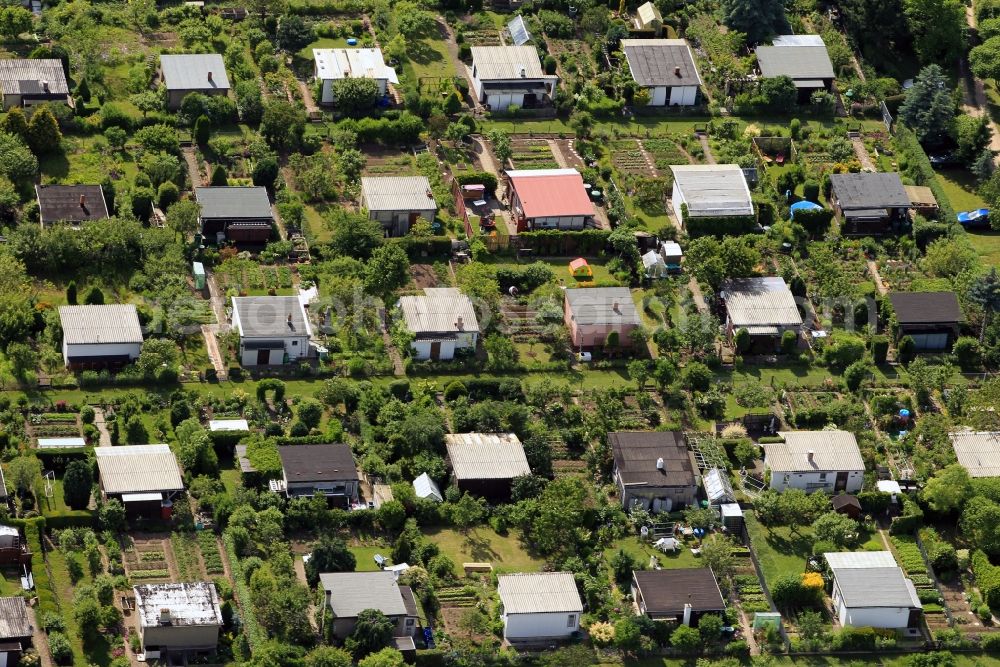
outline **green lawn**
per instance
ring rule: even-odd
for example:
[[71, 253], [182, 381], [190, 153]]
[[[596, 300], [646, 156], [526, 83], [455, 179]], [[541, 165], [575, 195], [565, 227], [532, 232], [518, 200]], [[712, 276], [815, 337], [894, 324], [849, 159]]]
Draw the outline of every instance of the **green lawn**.
[[431, 542], [437, 544], [441, 552], [451, 558], [455, 565], [455, 571], [458, 576], [465, 576], [461, 565], [465, 562], [490, 562], [495, 570], [507, 572], [527, 572], [540, 571], [545, 561], [528, 553], [521, 542], [515, 530], [506, 535], [500, 536], [490, 528], [480, 527], [469, 531], [468, 537], [455, 529], [434, 529], [424, 532], [426, 538]]
[[296, 53], [296, 57], [309, 61], [313, 61], [313, 49], [344, 48], [348, 46], [346, 39], [342, 37], [334, 38], [327, 38], [319, 38], [301, 49]]
[[937, 176], [955, 211], [958, 212], [983, 208], [987, 204], [976, 193], [975, 177], [963, 168], [945, 168], [936, 170]]
[[356, 561], [355, 570], [363, 572], [372, 571], [377, 571], [380, 569], [374, 560], [375, 554], [380, 554], [391, 561], [391, 547], [379, 546], [381, 547], [360, 546], [355, 547], [350, 547], [351, 552], [355, 555]]
[[609, 563], [620, 548], [635, 558], [642, 568], [649, 566], [651, 557], [656, 557], [660, 567], [667, 569], [696, 568], [704, 566], [700, 558], [694, 555], [688, 546], [684, 546], [673, 553], [665, 553], [653, 547], [652, 544], [635, 536], [631, 536], [620, 541], [604, 551], [605, 560]]
[[722, 375], [722, 379], [731, 381], [734, 385], [752, 382], [774, 387], [785, 385], [820, 386], [832, 375], [828, 369], [819, 366], [807, 365], [782, 366], [757, 367], [745, 367], [741, 370], [734, 371], [727, 377]]
[[420, 85], [426, 90], [437, 83], [429, 79], [439, 78], [444, 79], [451, 79], [458, 76], [458, 72], [449, 52], [447, 42], [436, 24], [433, 29], [419, 39], [411, 39], [407, 41], [407, 60], [403, 65], [401, 74], [406, 78]]
[[992, 231], [983, 231], [975, 230], [968, 233], [973, 246], [977, 251], [983, 263], [989, 267], [1000, 267], [1000, 232]]
[[226, 469], [220, 471], [220, 478], [228, 495], [233, 495], [237, 492], [241, 485], [241, 475], [239, 469]]
[[786, 527], [774, 527], [769, 530], [759, 523], [753, 513], [747, 512], [746, 523], [753, 547], [761, 566], [765, 579], [769, 585], [783, 575], [804, 573], [807, 558], [810, 554], [812, 542], [809, 528], [803, 527], [798, 529], [798, 533], [793, 533]]

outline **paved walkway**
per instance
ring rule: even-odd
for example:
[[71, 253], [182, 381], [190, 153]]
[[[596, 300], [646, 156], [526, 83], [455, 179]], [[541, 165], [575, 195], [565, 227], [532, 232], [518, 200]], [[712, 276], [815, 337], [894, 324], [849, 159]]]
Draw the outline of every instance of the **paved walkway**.
[[[983, 81], [975, 77], [969, 72], [967, 58], [963, 58], [960, 62], [961, 73], [967, 85], [963, 86], [964, 99], [963, 106], [963, 112], [974, 117], [986, 116], [991, 130], [991, 135], [989, 147], [995, 156], [1000, 156], [1000, 129], [988, 113], [988, 103]], [[966, 6], [966, 20], [969, 27], [975, 29], [977, 24], [972, 6]]]
[[28, 607], [27, 611], [32, 630], [32, 643], [39, 656], [41, 667], [53, 667], [55, 663], [50, 653], [46, 634], [38, 621], [35, 608]]
[[866, 146], [864, 144], [863, 139], [859, 136], [852, 136], [851, 138], [855, 153], [864, 171], [873, 172], [878, 171], [871, 160], [871, 158]]
[[708, 138], [706, 134], [699, 134], [698, 137], [703, 150], [705, 160], [707, 164], [716, 164], [716, 160], [712, 152]]
[[192, 187], [193, 188], [202, 186], [204, 182], [202, 178], [197, 156], [194, 147], [184, 147], [182, 151], [187, 168]]
[[873, 260], [867, 260], [866, 264], [868, 271], [872, 278], [880, 295], [884, 295], [888, 293], [888, 289], [885, 285], [878, 270], [877, 263]]
[[202, 325], [201, 330], [206, 346], [206, 350], [219, 380], [223, 381], [227, 379], [227, 371], [216, 336], [216, 333], [220, 331], [220, 325]]
[[393, 372], [396, 377], [403, 377], [406, 375], [405, 366], [401, 356], [394, 344], [388, 332], [383, 328], [382, 335], [383, 340], [387, 352], [393, 364]]
[[306, 82], [299, 80], [298, 84], [304, 106], [307, 112], [311, 116], [314, 114], [319, 114], [320, 110], [313, 98], [311, 86]]
[[107, 428], [105, 416], [103, 408], [94, 408], [94, 426], [98, 429], [99, 435], [99, 447], [110, 447], [112, 444], [110, 433]]

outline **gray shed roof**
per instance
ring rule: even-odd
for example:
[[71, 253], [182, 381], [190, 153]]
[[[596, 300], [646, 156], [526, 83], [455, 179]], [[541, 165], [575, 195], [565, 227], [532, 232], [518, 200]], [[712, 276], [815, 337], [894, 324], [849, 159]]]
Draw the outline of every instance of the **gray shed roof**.
[[110, 304], [106, 305], [80, 305], [59, 307], [59, 314], [64, 340], [68, 344], [143, 343], [143, 338], [136, 308], [134, 304]]
[[463, 434], [447, 434], [445, 440], [449, 459], [456, 479], [469, 480], [498, 479], [512, 479], [516, 477], [531, 474], [523, 447], [517, 436], [512, 433], [465, 433]]
[[55, 95], [68, 95], [69, 89], [62, 63], [60, 59], [0, 59], [0, 86], [5, 94], [13, 95], [30, 94], [41, 94], [44, 89], [43, 82], [49, 86], [48, 94]]
[[728, 318], [735, 328], [747, 328], [751, 334], [777, 334], [780, 327], [793, 327], [802, 325], [802, 320], [793, 295], [781, 277], [766, 277], [764, 278], [750, 278], [729, 281], [724, 288], [723, 297]]
[[1000, 431], [958, 431], [951, 433], [950, 438], [958, 461], [968, 472], [971, 477], [1000, 477]]
[[28, 615], [26, 603], [23, 597], [2, 597], [0, 601], [0, 641], [27, 638], [32, 637], [33, 631]]
[[847, 608], [922, 608], [914, 586], [897, 565], [889, 552], [882, 551], [856, 558], [860, 554], [824, 553]]
[[[424, 288], [424, 295], [402, 296], [398, 302], [406, 323], [407, 329], [415, 334], [438, 334], [464, 332], [479, 332], [479, 326], [475, 310], [470, 298], [462, 293], [456, 288]], [[457, 325], [461, 317], [461, 328]]]
[[865, 467], [855, 436], [850, 432], [838, 430], [822, 430], [820, 431], [794, 431], [778, 432], [785, 442], [763, 445], [765, 465], [776, 473], [860, 471], [864, 471]]
[[[835, 78], [834, 70], [825, 45], [810, 45], [806, 46], [796, 45], [785, 45], [781, 46], [757, 46], [756, 53], [761, 74], [765, 78], [772, 78], [780, 76], [787, 76], [794, 80], [822, 80]], [[822, 87], [822, 81], [816, 82]]]
[[94, 448], [99, 469], [101, 485], [105, 493], [118, 494], [183, 491], [184, 487], [179, 466], [175, 456], [167, 444], [153, 444]]
[[497, 590], [505, 611], [509, 614], [552, 613], [570, 613], [583, 611], [583, 605], [577, 589], [573, 574], [566, 572], [548, 572], [546, 573], [521, 573], [498, 576]]
[[220, 54], [165, 54], [160, 56], [160, 64], [164, 82], [168, 90], [228, 90], [230, 86], [223, 59]]
[[638, 312], [629, 289], [622, 287], [607, 287], [605, 288], [573, 288], [565, 290], [565, 297], [574, 320], [580, 325], [616, 325], [641, 324]]
[[43, 225], [55, 222], [78, 222], [107, 219], [109, 215], [101, 185], [40, 185], [34, 185], [39, 206], [40, 220]]
[[962, 322], [963, 317], [960, 305], [956, 294], [950, 291], [942, 292], [893, 292], [889, 294], [889, 300], [892, 305], [896, 320], [901, 326], [928, 324], [952, 324]]
[[[472, 46], [471, 51], [473, 65], [476, 71], [476, 78], [481, 81], [504, 80], [515, 80], [523, 78], [536, 79], [546, 76], [543, 70], [535, 47], [528, 45], [520, 46]], [[520, 74], [524, 69], [524, 77]]]
[[272, 218], [271, 207], [266, 188], [260, 187], [211, 186], [194, 188], [196, 199], [201, 208], [201, 215], [202, 219], [265, 218]]
[[366, 609], [376, 609], [388, 616], [402, 616], [407, 614], [406, 606], [398, 584], [393, 573], [388, 571], [354, 572], [320, 573], [320, 584], [327, 595], [331, 611], [338, 618], [353, 618]]
[[437, 204], [434, 199], [428, 179], [423, 176], [365, 176], [360, 179], [364, 204], [369, 211], [416, 211], [437, 210]]
[[621, 44], [634, 80], [641, 86], [700, 86], [702, 82], [690, 47], [687, 41], [682, 39], [624, 39]]
[[911, 202], [898, 173], [864, 173], [831, 174], [830, 179], [833, 195], [842, 210], [895, 208], [911, 206]]
[[693, 217], [703, 217], [753, 215], [754, 211], [751, 194], [742, 169], [736, 164], [715, 165], [672, 165], [670, 168], [673, 174], [675, 186], [680, 192], [688, 209], [688, 216]]
[[294, 334], [310, 336], [311, 330], [302, 304], [298, 296], [255, 296], [251, 297], [233, 297], [234, 320], [238, 319], [238, 329], [241, 337], [281, 337]]

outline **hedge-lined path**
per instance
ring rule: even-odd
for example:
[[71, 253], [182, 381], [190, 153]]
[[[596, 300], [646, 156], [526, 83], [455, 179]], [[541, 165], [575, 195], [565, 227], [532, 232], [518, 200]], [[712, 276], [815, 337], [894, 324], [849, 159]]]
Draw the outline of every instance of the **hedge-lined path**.
[[104, 409], [99, 407], [94, 407], [94, 424], [99, 433], [99, 447], [110, 447], [112, 444], [110, 433], [107, 428]]

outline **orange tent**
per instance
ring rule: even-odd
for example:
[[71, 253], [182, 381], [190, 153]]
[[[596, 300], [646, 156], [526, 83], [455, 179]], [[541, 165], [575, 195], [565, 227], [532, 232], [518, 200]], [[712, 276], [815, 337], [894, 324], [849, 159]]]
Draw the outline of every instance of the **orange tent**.
[[593, 278], [593, 272], [586, 259], [582, 258], [578, 258], [569, 262], [569, 271], [572, 276], [578, 278]]

